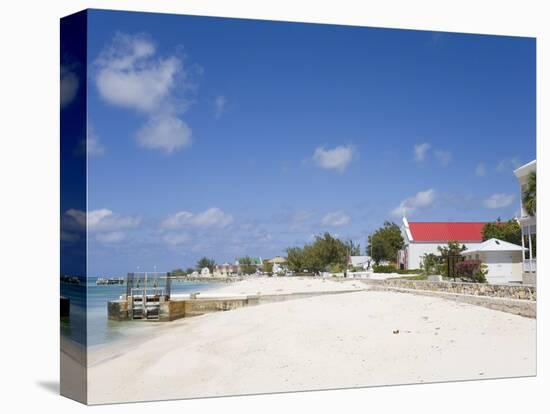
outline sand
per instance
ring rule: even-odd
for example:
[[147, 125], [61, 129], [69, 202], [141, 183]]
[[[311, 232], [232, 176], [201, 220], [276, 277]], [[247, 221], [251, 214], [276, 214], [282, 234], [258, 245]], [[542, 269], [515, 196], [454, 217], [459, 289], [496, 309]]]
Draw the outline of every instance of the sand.
[[[393, 292], [360, 291], [355, 292], [273, 303], [184, 319], [164, 324], [150, 340], [132, 341], [131, 346], [118, 343], [90, 350], [90, 368], [88, 373], [89, 403], [100, 403], [181, 398], [383, 385], [536, 375], [536, 320], [444, 299]], [[289, 291], [306, 288], [316, 290], [328, 283], [348, 288], [350, 283], [307, 279], [301, 280], [256, 279], [222, 287], [219, 291], [227, 293]]]
[[358, 280], [349, 279], [300, 277], [255, 277], [235, 283], [225, 284], [220, 287], [213, 290], [206, 291], [200, 296], [237, 295], [278, 294], [317, 291], [337, 291], [359, 289], [367, 289], [366, 285]]

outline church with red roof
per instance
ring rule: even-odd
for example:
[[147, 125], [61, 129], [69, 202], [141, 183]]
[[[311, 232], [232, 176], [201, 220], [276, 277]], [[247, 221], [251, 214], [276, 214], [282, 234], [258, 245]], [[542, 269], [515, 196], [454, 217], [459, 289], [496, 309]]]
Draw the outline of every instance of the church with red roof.
[[431, 253], [438, 254], [438, 247], [447, 245], [448, 242], [455, 241], [462, 243], [469, 249], [475, 248], [483, 242], [483, 228], [487, 222], [410, 222], [404, 217], [401, 229], [405, 243], [404, 249], [399, 252], [398, 263], [403, 269], [417, 269], [421, 267], [422, 255]]

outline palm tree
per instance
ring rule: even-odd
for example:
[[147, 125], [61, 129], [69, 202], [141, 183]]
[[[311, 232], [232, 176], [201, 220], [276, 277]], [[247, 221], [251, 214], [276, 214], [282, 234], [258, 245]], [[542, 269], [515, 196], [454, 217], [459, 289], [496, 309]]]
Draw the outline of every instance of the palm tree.
[[536, 213], [536, 172], [531, 172], [528, 177], [527, 184], [525, 191], [524, 191], [522, 200], [524, 209], [530, 216], [534, 216]]

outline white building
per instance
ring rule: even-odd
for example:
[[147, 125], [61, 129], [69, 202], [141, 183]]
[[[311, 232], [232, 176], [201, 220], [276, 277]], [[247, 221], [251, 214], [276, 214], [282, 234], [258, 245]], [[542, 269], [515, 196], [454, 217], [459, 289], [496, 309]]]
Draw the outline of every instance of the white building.
[[536, 172], [536, 159], [514, 170], [514, 174], [518, 179], [520, 187], [520, 216], [518, 220], [522, 233], [522, 246], [526, 248], [523, 254], [523, 283], [528, 284], [536, 284], [536, 270], [537, 266], [536, 259], [536, 215], [530, 216], [525, 209], [523, 205], [523, 196], [528, 184], [529, 175]]
[[351, 267], [356, 268], [361, 268], [365, 270], [367, 270], [370, 264], [372, 264], [370, 256], [349, 256], [348, 261], [348, 263]]
[[451, 241], [456, 241], [465, 245], [467, 249], [474, 249], [483, 242], [482, 231], [486, 222], [410, 222], [404, 217], [401, 229], [405, 244], [404, 249], [398, 252], [398, 267], [406, 269], [419, 269], [422, 265], [422, 257], [426, 254], [434, 254], [439, 255], [438, 247], [444, 247]]
[[210, 276], [210, 271], [208, 267], [203, 267], [205, 268], [202, 268], [200, 274], [202, 275], [200, 276], [206, 277]]
[[475, 247], [460, 253], [468, 260], [478, 260], [487, 266], [488, 272], [486, 276], [488, 283], [498, 284], [517, 283], [522, 283], [522, 251], [526, 249], [521, 246], [497, 239], [492, 238]]
[[266, 261], [266, 263], [268, 263], [272, 264], [272, 272], [274, 275], [281, 274], [287, 272], [288, 268], [287, 262], [286, 258], [285, 258], [281, 256], [277, 256], [273, 258]]

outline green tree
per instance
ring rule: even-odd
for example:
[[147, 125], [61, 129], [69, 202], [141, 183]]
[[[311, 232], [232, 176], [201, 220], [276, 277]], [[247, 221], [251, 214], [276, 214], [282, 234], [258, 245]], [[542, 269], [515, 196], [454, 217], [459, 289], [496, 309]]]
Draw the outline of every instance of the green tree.
[[295, 247], [287, 249], [287, 260], [290, 270], [297, 272], [303, 272], [306, 268], [309, 272], [316, 273], [333, 268], [338, 268], [345, 269], [348, 261], [348, 248], [345, 243], [331, 235], [327, 232], [321, 236], [316, 236], [314, 242], [310, 244], [306, 244], [303, 248]]
[[368, 245], [366, 251], [367, 255], [370, 255], [372, 259], [377, 265], [381, 260], [385, 260], [396, 263], [397, 258], [397, 252], [404, 247], [404, 241], [399, 227], [393, 222], [385, 221], [383, 227], [376, 230], [373, 234], [368, 237]]
[[524, 189], [522, 197], [523, 206], [525, 210], [530, 216], [534, 216], [536, 213], [536, 172], [531, 172], [528, 177], [526, 188]]
[[521, 228], [516, 220], [510, 220], [506, 222], [502, 222], [499, 217], [496, 222], [487, 223], [483, 228], [482, 233], [484, 241], [489, 239], [494, 238], [509, 242], [514, 244], [521, 245]]
[[316, 236], [314, 243], [311, 246], [308, 256], [311, 264], [312, 269], [316, 274], [322, 270], [326, 270], [332, 265], [338, 265], [345, 267], [348, 261], [348, 252], [345, 243], [326, 232], [323, 236]]
[[361, 249], [360, 244], [356, 243], [352, 242], [354, 241], [350, 239], [345, 242], [345, 245], [349, 256], [357, 256], [361, 255]]
[[195, 270], [195, 269], [190, 267], [188, 268], [187, 268], [185, 272], [187, 275], [191, 275]]
[[440, 254], [441, 260], [440, 271], [443, 276], [448, 277], [454, 277], [456, 273], [455, 272], [455, 265], [462, 260], [461, 252], [466, 251], [466, 246], [456, 241], [451, 241], [445, 246], [438, 246], [438, 250]]
[[306, 260], [305, 253], [303, 248], [296, 247], [286, 248], [287, 257], [287, 261], [289, 269], [294, 272], [302, 272], [306, 267]]
[[438, 248], [437, 248], [439, 252], [442, 257], [454, 256], [458, 256], [462, 252], [466, 250], [466, 246], [456, 241], [452, 241], [448, 242], [447, 246], [438, 246]]
[[432, 253], [422, 255], [422, 260], [421, 267], [426, 275], [434, 275], [440, 273], [441, 257]]
[[185, 275], [185, 271], [183, 269], [179, 268], [175, 269], [170, 272], [169, 272], [171, 276], [183, 276]]
[[215, 260], [210, 258], [204, 257], [203, 257], [197, 262], [196, 267], [197, 271], [201, 271], [205, 267], [209, 269], [210, 273], [213, 273], [215, 265]]
[[241, 269], [241, 272], [248, 275], [253, 274], [256, 272], [257, 268], [254, 264], [254, 262], [252, 258], [248, 256], [246, 256], [237, 259]]

